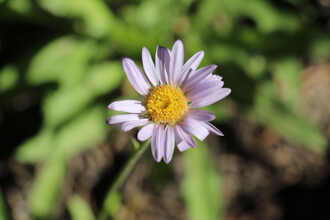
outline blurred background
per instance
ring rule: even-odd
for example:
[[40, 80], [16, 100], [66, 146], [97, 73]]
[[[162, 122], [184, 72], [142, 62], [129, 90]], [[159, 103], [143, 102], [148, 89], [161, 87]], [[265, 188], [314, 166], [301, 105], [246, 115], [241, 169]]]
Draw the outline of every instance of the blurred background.
[[[232, 220], [329, 219], [330, 183], [329, 158], [330, 116], [330, 0], [324, 0], [144, 0], [0, 0], [0, 219], [26, 220], [31, 219], [59, 219], [92, 220], [104, 211], [113, 219], [176, 219], [207, 220], [223, 219]], [[202, 66], [214, 63], [219, 66], [216, 73], [224, 77], [225, 86], [232, 89], [231, 96], [207, 108], [217, 114], [215, 125], [225, 133], [224, 137], [210, 136], [195, 149], [182, 153], [176, 151], [172, 162], [168, 165], [154, 162], [149, 148], [143, 156], [119, 193], [115, 193], [105, 204], [109, 189], [134, 151], [136, 132], [124, 133], [119, 128], [107, 126], [105, 121], [112, 113], [106, 107], [113, 100], [139, 97], [128, 82], [121, 67], [120, 59], [126, 55], [141, 65], [141, 48], [146, 45], [153, 54], [158, 44], [170, 47], [177, 38], [184, 42], [186, 59], [199, 50], [206, 51]]]

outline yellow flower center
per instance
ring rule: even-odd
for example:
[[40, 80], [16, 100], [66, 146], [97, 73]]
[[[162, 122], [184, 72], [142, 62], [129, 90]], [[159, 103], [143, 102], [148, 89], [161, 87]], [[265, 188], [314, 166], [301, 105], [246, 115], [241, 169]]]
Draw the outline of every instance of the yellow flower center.
[[186, 113], [188, 109], [188, 105], [187, 100], [184, 94], [180, 88], [170, 85], [160, 85], [152, 90], [147, 97], [146, 103], [147, 111], [152, 120], [156, 123], [167, 124], [174, 125], [183, 118]]

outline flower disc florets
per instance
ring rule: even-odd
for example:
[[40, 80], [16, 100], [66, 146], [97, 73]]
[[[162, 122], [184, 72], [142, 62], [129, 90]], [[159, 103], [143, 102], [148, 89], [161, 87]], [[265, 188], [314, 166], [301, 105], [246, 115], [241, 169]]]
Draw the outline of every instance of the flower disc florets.
[[187, 100], [184, 94], [180, 88], [170, 85], [160, 85], [152, 90], [147, 97], [146, 103], [147, 111], [152, 121], [159, 124], [167, 124], [174, 125], [182, 119], [186, 113], [188, 109], [188, 105]]

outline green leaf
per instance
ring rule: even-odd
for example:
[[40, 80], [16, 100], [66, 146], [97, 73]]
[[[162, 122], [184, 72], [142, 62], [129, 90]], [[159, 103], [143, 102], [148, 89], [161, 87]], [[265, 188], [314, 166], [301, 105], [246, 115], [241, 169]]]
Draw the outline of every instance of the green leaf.
[[184, 155], [185, 163], [185, 168], [186, 166], [184, 181], [182, 187], [182, 189], [189, 217], [189, 219], [194, 220], [206, 219], [211, 220], [218, 220], [223, 214], [223, 201], [221, 189], [221, 178], [215, 169], [213, 165], [212, 160], [207, 150], [207, 145], [198, 141], [197, 148], [188, 150]]
[[273, 69], [273, 73], [274, 77], [279, 93], [280, 98], [283, 103], [292, 111], [298, 113], [301, 106], [299, 102], [301, 99], [300, 95], [301, 89], [301, 78], [302, 66], [300, 62], [295, 58], [291, 57], [287, 57], [282, 59], [274, 64]]
[[0, 70], [0, 92], [5, 92], [5, 91], [13, 88], [16, 84], [18, 80], [18, 70], [16, 67], [16, 66], [9, 65]]
[[28, 0], [12, 0], [8, 2], [8, 6], [9, 8], [17, 13], [22, 14], [26, 14], [26, 15], [30, 13], [32, 8], [33, 8], [32, 1]]
[[76, 195], [69, 201], [68, 208], [69, 206], [69, 211], [73, 220], [93, 220], [95, 219], [94, 215], [87, 202], [77, 195]]
[[96, 143], [101, 141], [105, 138], [107, 131], [106, 123], [105, 108], [100, 106], [98, 106], [86, 110], [81, 114], [80, 114], [55, 132], [54, 128], [43, 128], [39, 134], [33, 137], [21, 145], [16, 152], [16, 158], [21, 161], [30, 163], [48, 159], [50, 154], [53, 155], [68, 158], [72, 156], [72, 154], [85, 150], [91, 147]]
[[58, 90], [48, 95], [45, 99], [43, 106], [43, 110], [45, 118], [45, 125], [48, 127], [55, 127], [61, 124], [70, 119], [75, 115], [82, 111], [98, 96], [103, 95], [108, 93], [119, 86], [121, 81], [123, 77], [123, 71], [119, 62], [105, 62], [107, 63], [97, 64], [91, 67], [86, 78], [81, 81], [80, 85], [73, 87], [65, 87]]
[[48, 160], [47, 164], [43, 167], [41, 173], [37, 177], [34, 183], [33, 188], [29, 195], [28, 200], [28, 204], [32, 214], [38, 217], [45, 217], [49, 216], [52, 211], [56, 206], [57, 200], [59, 196], [60, 192], [60, 188], [63, 182], [66, 171], [66, 165], [64, 160], [58, 157], [51, 156], [53, 157]]
[[33, 137], [28, 140], [18, 147], [18, 149], [15, 156], [19, 161], [24, 162], [29, 162], [31, 163], [36, 162], [42, 160], [46, 158], [53, 147], [54, 139], [54, 134], [52, 130], [46, 129], [42, 129], [40, 133]]
[[56, 205], [61, 186], [65, 177], [67, 161], [76, 153], [80, 152], [92, 147], [105, 138], [106, 132], [105, 115], [102, 107], [95, 107], [87, 110], [81, 115], [58, 131], [53, 140], [53, 148], [48, 148], [48, 153], [42, 156], [47, 159], [43, 168], [37, 178], [33, 186], [33, 189], [29, 196], [29, 205], [34, 216], [43, 217], [49, 216]]
[[40, 50], [32, 59], [27, 72], [27, 79], [30, 84], [39, 84], [51, 81], [58, 81], [62, 87], [70, 87], [74, 85], [78, 85], [86, 72], [89, 62], [97, 50], [95, 43], [87, 40], [82, 40], [76, 37], [71, 36], [67, 36], [55, 40], [50, 43]]
[[100, 0], [86, 0], [82, 1], [70, 0], [59, 0], [55, 1], [51, 0], [38, 0], [38, 1], [42, 7], [55, 15], [70, 18], [75, 22], [76, 29], [80, 32], [86, 33], [94, 37], [102, 37], [109, 33], [111, 29], [114, 25], [115, 20], [115, 16], [111, 12], [110, 8], [108, 8], [104, 1]]
[[119, 87], [124, 75], [124, 73], [120, 63], [118, 62], [105, 62], [92, 66], [90, 69], [88, 73], [87, 79], [85, 81], [85, 87], [90, 89], [94, 94], [95, 96], [102, 95], [106, 94]]
[[56, 143], [57, 149], [55, 153], [61, 154], [63, 156], [68, 159], [74, 154], [88, 149], [94, 146], [104, 140], [108, 130], [106, 124], [105, 110], [107, 109], [102, 106], [97, 106], [88, 109], [81, 115], [58, 131], [56, 138]]
[[92, 91], [84, 86], [78, 86], [73, 88], [66, 88], [60, 89], [48, 95], [45, 99], [43, 106], [43, 110], [44, 114], [45, 122], [44, 121], [46, 127], [55, 127], [67, 121], [85, 109], [88, 104], [93, 100], [94, 96], [93, 91]]

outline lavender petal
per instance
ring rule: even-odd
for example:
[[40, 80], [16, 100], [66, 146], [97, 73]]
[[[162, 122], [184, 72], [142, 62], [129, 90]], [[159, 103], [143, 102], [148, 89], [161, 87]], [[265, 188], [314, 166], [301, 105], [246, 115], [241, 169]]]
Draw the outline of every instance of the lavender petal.
[[177, 82], [177, 86], [178, 84], [179, 86], [183, 83], [186, 78], [187, 74], [191, 71], [189, 70], [196, 70], [202, 60], [204, 56], [204, 51], [200, 51], [195, 54], [184, 64], [182, 68], [182, 72], [180, 77]]
[[140, 119], [140, 120], [125, 122], [122, 124], [122, 129], [125, 133], [126, 132], [136, 127], [145, 125], [146, 124], [149, 122], [149, 119]]
[[208, 65], [210, 66], [206, 66], [195, 71], [193, 71], [193, 72], [189, 78], [184, 82], [182, 86], [184, 90], [188, 90], [197, 83], [201, 82], [201, 81], [209, 76], [217, 67], [217, 65]]
[[175, 133], [177, 142], [177, 146], [179, 150], [181, 152], [186, 150], [190, 148], [194, 148], [196, 147], [196, 143], [192, 137], [191, 135], [186, 132], [178, 125], [175, 128]]
[[196, 120], [203, 121], [211, 121], [215, 119], [216, 117], [212, 112], [205, 110], [190, 110], [188, 114], [189, 114], [190, 117]]
[[208, 122], [204, 122], [203, 125], [203, 126], [211, 132], [219, 136], [224, 136], [224, 134], [217, 128], [212, 124]]
[[156, 125], [154, 132], [152, 136], [152, 142], [151, 144], [152, 154], [154, 158], [157, 162], [160, 162], [164, 154], [165, 135], [165, 132], [162, 126], [163, 125]]
[[172, 84], [177, 84], [177, 82], [180, 76], [184, 61], [184, 48], [183, 44], [181, 40], [177, 40], [173, 46], [170, 59], [169, 74], [169, 82]]
[[110, 117], [107, 121], [107, 122], [109, 125], [118, 124], [126, 122], [138, 120], [140, 119], [138, 114], [120, 114], [122, 115], [117, 115]]
[[168, 49], [164, 47], [158, 46], [156, 52], [156, 59], [155, 57], [156, 65], [156, 70], [160, 76], [160, 80], [161, 84], [167, 84], [168, 82], [169, 65], [170, 61], [170, 54]]
[[153, 134], [155, 125], [153, 124], [149, 124], [145, 126], [140, 129], [137, 135], [137, 137], [139, 141], [145, 141], [150, 138]]
[[146, 47], [143, 47], [142, 52], [142, 57], [143, 67], [146, 74], [153, 86], [157, 86], [159, 81], [159, 77], [160, 77], [158, 73], [155, 68], [155, 66], [152, 59], [151, 55], [149, 51]]
[[192, 102], [190, 106], [192, 108], [197, 108], [207, 106], [212, 104], [222, 99], [230, 94], [231, 90], [228, 88], [216, 88], [212, 87], [214, 88], [207, 89], [196, 94], [192, 96], [189, 96], [189, 97]]
[[148, 81], [145, 76], [140, 69], [135, 63], [134, 61], [129, 58], [123, 58], [122, 63], [123, 67], [128, 79], [137, 92], [142, 95], [146, 95], [148, 94], [151, 87]]
[[209, 135], [209, 131], [205, 128], [201, 122], [196, 120], [192, 118], [188, 115], [184, 121], [182, 123], [182, 127], [190, 133], [192, 134], [200, 140], [202, 141]]
[[121, 111], [129, 113], [140, 113], [145, 111], [146, 110], [144, 106], [143, 106], [141, 101], [135, 100], [125, 100], [121, 101], [117, 101], [113, 102], [109, 105], [108, 106], [109, 109], [117, 111]]
[[164, 156], [163, 158], [165, 162], [166, 163], [168, 164], [171, 160], [174, 152], [175, 144], [175, 135], [174, 130], [171, 126], [167, 126], [165, 132], [166, 132], [166, 136], [165, 143]]

